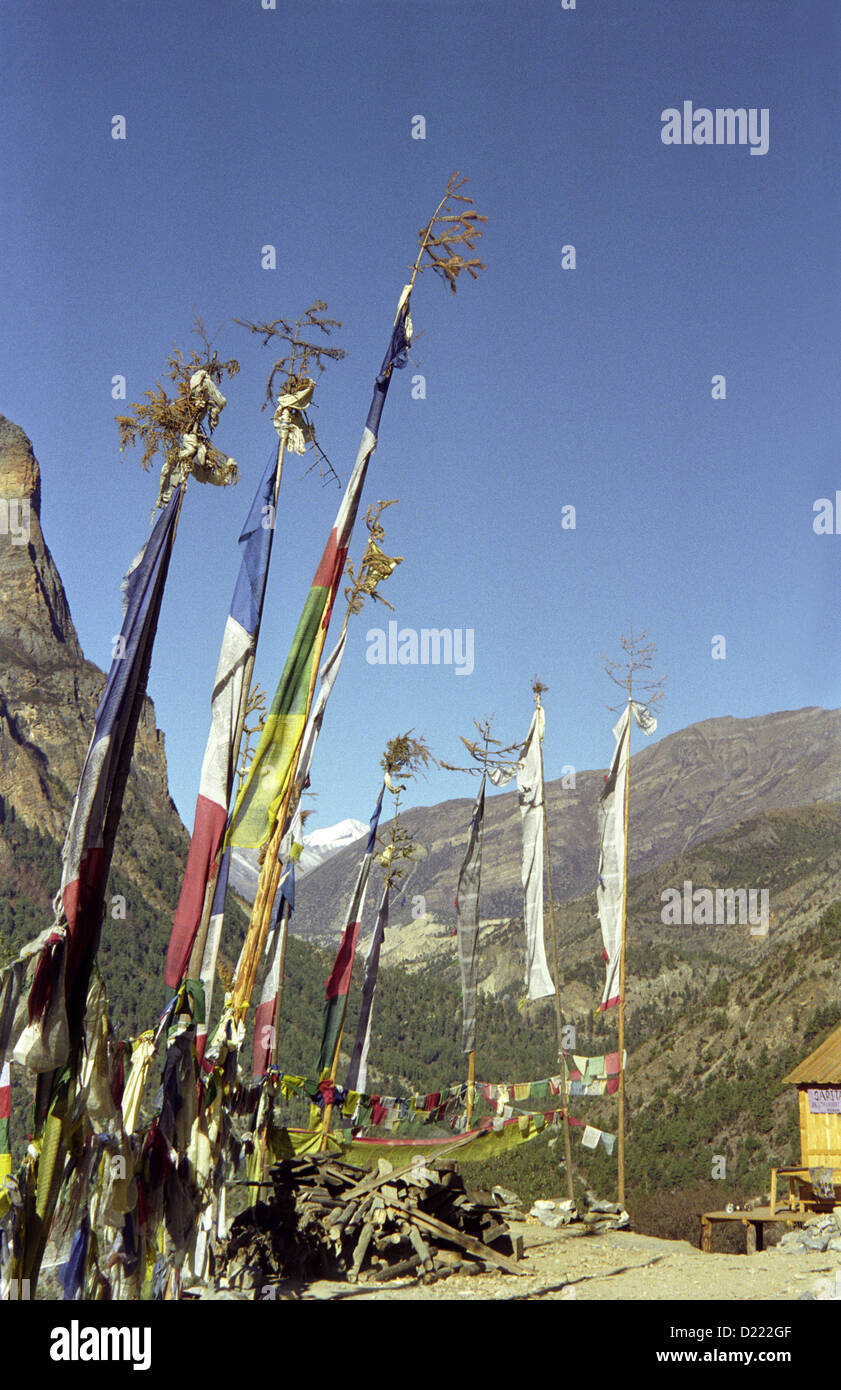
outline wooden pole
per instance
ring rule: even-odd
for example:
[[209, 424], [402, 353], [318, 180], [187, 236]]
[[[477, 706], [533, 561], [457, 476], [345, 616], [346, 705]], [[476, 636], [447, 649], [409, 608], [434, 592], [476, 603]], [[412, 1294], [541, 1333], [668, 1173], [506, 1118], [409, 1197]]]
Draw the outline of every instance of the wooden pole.
[[[475, 1101], [475, 1047], [468, 1055], [468, 1070], [466, 1104], [466, 1127], [470, 1128]], [[490, 738], [490, 722], [486, 721], [485, 726], [481, 731], [483, 735], [484, 745], [482, 767], [482, 782], [486, 785], [487, 768], [489, 755], [488, 746]], [[483, 808], [483, 821], [480, 833], [480, 844], [479, 867], [477, 877], [477, 947], [480, 928], [479, 908], [481, 877], [481, 850], [484, 832], [484, 805]], [[478, 985], [476, 995], [476, 1001], [478, 1005]]]
[[270, 1059], [270, 1064], [276, 1064], [278, 1052], [277, 1047], [277, 1021], [282, 1011], [285, 971], [285, 965], [289, 932], [288, 925], [291, 910], [289, 902], [285, 901], [282, 922], [281, 954], [278, 969], [278, 988], [274, 1018], [274, 1029]]
[[469, 1129], [471, 1124], [475, 1098], [475, 1049], [468, 1054], [468, 1071], [466, 1105], [466, 1114], [467, 1128]]
[[619, 1034], [618, 1038], [619, 1058], [618, 1152], [618, 1199], [620, 1206], [624, 1207], [625, 1201], [625, 1077], [624, 1054], [625, 1015], [626, 920], [627, 910], [629, 801], [631, 721], [631, 689], [632, 669], [629, 673], [628, 698], [628, 718], [626, 756], [624, 807], [624, 843], [619, 991]]
[[[283, 911], [280, 928], [282, 933], [280, 959], [278, 969], [278, 988], [273, 1019], [272, 1041], [269, 1053], [269, 1066], [275, 1065], [277, 1058], [277, 1021], [281, 1010], [286, 949], [288, 934], [288, 923], [291, 909], [288, 901], [284, 900]], [[271, 1106], [271, 1100], [266, 1097], [268, 1085], [267, 1079], [263, 1097], [264, 1102], [261, 1141], [260, 1179], [266, 1179], [266, 1156], [268, 1123], [266, 1119], [266, 1112]]]
[[[551, 864], [542, 745], [543, 733], [541, 720], [538, 727], [541, 789], [543, 813], [544, 846], [549, 904], [550, 931], [552, 944], [555, 991], [555, 1005], [557, 1052], [562, 1082], [562, 1098], [564, 1114], [564, 1151], [568, 1198], [574, 1202], [574, 1187], [568, 1106], [568, 1095], [563, 1044], [563, 1021], [560, 998], [560, 976], [551, 871]], [[534, 696], [538, 712], [542, 711], [539, 689]]]
[[[350, 980], [348, 991], [345, 997], [342, 1017], [329, 1073], [329, 1079], [331, 1083], [335, 1083], [338, 1069], [338, 1065], [346, 1018], [350, 987]], [[319, 1147], [321, 1151], [326, 1150], [329, 1140], [329, 1135], [332, 1118], [333, 1105], [331, 1101], [325, 1104], [322, 1122], [322, 1133]]]

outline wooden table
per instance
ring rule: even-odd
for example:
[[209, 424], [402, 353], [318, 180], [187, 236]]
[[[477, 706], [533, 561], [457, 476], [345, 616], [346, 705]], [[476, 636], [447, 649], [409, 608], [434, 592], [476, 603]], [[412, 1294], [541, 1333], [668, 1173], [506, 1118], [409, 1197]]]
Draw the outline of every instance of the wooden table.
[[700, 1214], [701, 1226], [699, 1248], [706, 1253], [712, 1253], [712, 1232], [714, 1223], [740, 1222], [745, 1228], [747, 1254], [763, 1251], [764, 1245], [764, 1226], [769, 1223], [783, 1223], [789, 1227], [803, 1223], [814, 1213], [803, 1210], [797, 1211], [786, 1208], [776, 1211], [769, 1206], [734, 1212], [716, 1211]]

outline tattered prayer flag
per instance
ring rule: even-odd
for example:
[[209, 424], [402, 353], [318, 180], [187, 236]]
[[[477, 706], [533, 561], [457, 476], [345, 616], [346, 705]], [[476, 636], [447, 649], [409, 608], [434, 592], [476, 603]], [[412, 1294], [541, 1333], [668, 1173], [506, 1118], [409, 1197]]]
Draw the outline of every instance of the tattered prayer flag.
[[297, 770], [297, 780], [302, 787], [306, 788], [318, 738], [320, 734], [327, 702], [340, 668], [347, 644], [347, 627], [344, 625], [338, 642], [322, 665], [319, 674], [319, 686], [317, 695], [311, 706], [302, 741]]
[[625, 792], [627, 776], [627, 746], [631, 710], [638, 725], [646, 735], [652, 734], [658, 725], [645, 706], [632, 701], [625, 709], [613, 729], [616, 746], [612, 762], [599, 803], [600, 857], [597, 888], [597, 902], [604, 947], [603, 955], [606, 965], [606, 978], [600, 1010], [619, 1005], [619, 983], [623, 909], [623, 881], [627, 828], [625, 820]]
[[126, 1080], [121, 1103], [124, 1130], [127, 1135], [135, 1133], [139, 1125], [140, 1108], [156, 1048], [153, 1030], [148, 1030], [135, 1039], [132, 1045], [131, 1062], [129, 1074]]
[[389, 903], [389, 886], [387, 880], [384, 885], [374, 930], [367, 954], [359, 1020], [346, 1083], [348, 1090], [364, 1091], [367, 1083], [367, 1061], [370, 1044], [373, 1000], [376, 987], [380, 953], [388, 923]]
[[279, 985], [279, 973], [285, 939], [288, 928], [286, 907], [294, 901], [294, 869], [290, 873], [287, 883], [291, 897], [287, 898], [285, 888], [281, 896], [274, 921], [267, 938], [265, 950], [266, 965], [263, 983], [255, 1012], [253, 1048], [253, 1074], [254, 1080], [265, 1075], [271, 1062], [275, 1035], [275, 1018]]
[[75, 1234], [72, 1242], [68, 1261], [60, 1267], [58, 1277], [63, 1289], [63, 1299], [72, 1301], [81, 1299], [84, 1294], [87, 1270], [90, 1234], [90, 1217], [85, 1209], [79, 1227]]
[[275, 1049], [277, 1013], [282, 968], [288, 931], [288, 919], [295, 907], [295, 865], [299, 861], [303, 847], [303, 819], [299, 808], [293, 817], [292, 823], [280, 844], [278, 856], [284, 866], [278, 889], [273, 921], [267, 937], [264, 952], [265, 965], [263, 979], [255, 1015], [253, 1046], [253, 1075], [256, 1080], [267, 1073]]
[[393, 368], [405, 366], [411, 335], [408, 287], [402, 294], [390, 343], [375, 385], [373, 397], [356, 462], [302, 613], [254, 758], [232, 813], [226, 843], [239, 847], [260, 847], [272, 837], [280, 811], [288, 799], [313, 698], [318, 668], [338, 586], [342, 577], [369, 462], [377, 443], [377, 431]]
[[204, 989], [205, 1005], [204, 1020], [196, 1023], [196, 1052], [199, 1062], [203, 1061], [209, 1030], [213, 995], [216, 978], [218, 953], [223, 925], [231, 854], [231, 850], [224, 850], [216, 879], [206, 939], [199, 973], [199, 977]]
[[333, 969], [326, 983], [322, 1042], [318, 1066], [318, 1075], [331, 1066], [343, 1024], [361, 918], [367, 890], [367, 885], [385, 788], [385, 781], [381, 788], [376, 806], [370, 821], [369, 835], [350, 906], [347, 923], [342, 936]]
[[544, 835], [544, 789], [541, 768], [540, 746], [545, 718], [542, 708], [535, 711], [523, 749], [517, 776], [523, 839], [522, 879], [524, 894], [524, 921], [526, 936], [526, 997], [531, 1001], [555, 994], [555, 987], [549, 972], [545, 956], [543, 915]]
[[11, 1119], [11, 1093], [10, 1066], [7, 1061], [0, 1071], [0, 1186], [11, 1171], [10, 1123]]
[[618, 1076], [620, 1072], [620, 1060], [618, 1050], [617, 1052], [606, 1054], [604, 1058], [604, 1075], [607, 1077]]
[[167, 956], [164, 982], [175, 990], [186, 974], [204, 906], [206, 887], [212, 875], [226, 825], [238, 754], [238, 739], [248, 695], [250, 668], [257, 644], [274, 532], [273, 526], [265, 524], [272, 516], [278, 465], [276, 456], [264, 472], [238, 542], [243, 557], [223, 636], [211, 700], [211, 726], [205, 750], [190, 847]]
[[[278, 1000], [280, 991], [281, 971], [288, 931], [288, 919], [294, 909], [295, 893], [295, 864], [303, 845], [299, 842], [294, 845], [295, 857], [289, 859], [280, 886], [280, 895], [273, 923], [266, 940], [264, 977], [255, 1014], [253, 1049], [253, 1075], [255, 1079], [265, 1075], [271, 1063], [276, 1035]], [[302, 834], [301, 822], [297, 816], [297, 833]]]
[[122, 805], [124, 786], [133, 751], [137, 723], [145, 697], [147, 677], [183, 487], [178, 488], [160, 514], [149, 539], [130, 569], [123, 584], [124, 620], [117, 649], [95, 717], [95, 727], [83, 767], [62, 855], [61, 893], [68, 930], [66, 984], [71, 1046], [79, 1042], [91, 967], [99, 942], [105, 886]]
[[456, 900], [457, 920], [456, 931], [458, 955], [462, 983], [463, 1005], [463, 1024], [462, 1047], [465, 1054], [475, 1050], [477, 981], [478, 909], [480, 885], [485, 791], [485, 777], [483, 773], [475, 803], [466, 853], [459, 876]]

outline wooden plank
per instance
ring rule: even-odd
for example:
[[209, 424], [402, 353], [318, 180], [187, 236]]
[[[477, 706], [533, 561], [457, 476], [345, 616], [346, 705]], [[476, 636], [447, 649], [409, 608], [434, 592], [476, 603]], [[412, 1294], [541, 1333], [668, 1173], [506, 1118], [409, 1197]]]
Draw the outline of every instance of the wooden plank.
[[746, 1211], [729, 1213], [724, 1211], [715, 1211], [703, 1213], [700, 1219], [718, 1222], [756, 1220], [789, 1224], [806, 1221], [814, 1213], [783, 1210], [772, 1214], [770, 1207], [761, 1207]]
[[458, 1245], [487, 1262], [494, 1264], [507, 1272], [520, 1276], [527, 1272], [511, 1259], [498, 1253], [478, 1240], [420, 1211], [416, 1211], [411, 1214], [412, 1221], [433, 1233]]
[[347, 1281], [352, 1284], [357, 1281], [365, 1255], [374, 1233], [374, 1226], [371, 1222], [364, 1224], [354, 1252], [352, 1268], [347, 1274]]

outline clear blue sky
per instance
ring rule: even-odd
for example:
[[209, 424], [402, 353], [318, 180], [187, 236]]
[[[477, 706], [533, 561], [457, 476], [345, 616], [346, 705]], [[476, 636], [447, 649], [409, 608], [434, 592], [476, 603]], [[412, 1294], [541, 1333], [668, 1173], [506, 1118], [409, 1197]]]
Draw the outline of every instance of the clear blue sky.
[[[488, 271], [451, 296], [431, 275], [419, 281], [412, 306], [418, 338], [410, 370], [395, 376], [363, 502], [392, 497], [386, 549], [406, 558], [386, 589], [401, 627], [473, 628], [476, 670], [367, 665], [365, 632], [392, 616], [373, 608], [357, 619], [315, 761], [316, 825], [370, 814], [385, 740], [410, 727], [453, 762], [474, 716], [492, 714], [505, 742], [525, 737], [535, 673], [548, 685], [545, 769], [606, 767], [613, 749], [599, 652], [615, 653], [627, 618], [654, 638], [668, 683], [658, 736], [711, 716], [841, 703], [840, 536], [815, 536], [812, 504], [839, 489], [841, 9], [836, 1], [602, 0], [461, 3], [319, 0], [266, 12], [258, 0], [156, 0], [32, 5], [10, 0], [0, 21], [3, 52], [0, 410], [30, 434], [43, 470], [43, 522], [86, 654], [106, 669], [119, 623], [119, 580], [144, 537], [158, 482], [119, 452], [111, 378], [124, 373], [131, 401], [160, 376], [173, 343], [188, 347], [194, 305], [241, 365], [215, 439], [241, 464], [241, 485], [229, 491], [189, 486], [150, 677], [177, 807], [191, 826], [218, 647], [239, 563], [235, 539], [276, 436], [261, 404], [271, 356], [230, 320], [295, 315], [319, 295], [342, 322], [347, 361], [332, 366], [317, 388], [319, 438], [346, 481], [417, 234], [457, 167], [488, 221], [482, 249]], [[272, 693], [339, 499], [293, 458], [286, 473], [256, 678]], [[662, 144], [661, 110], [697, 106], [769, 108], [770, 150]], [[415, 803], [473, 794], [467, 780], [441, 771], [416, 787]], [[278, 269], [261, 269], [260, 248], [276, 245]], [[575, 244], [577, 269], [561, 269], [561, 245]], [[426, 375], [427, 400], [411, 399], [414, 372]], [[713, 374], [726, 375], [726, 401], [711, 399]], [[576, 530], [560, 529], [563, 505], [576, 506]], [[126, 116], [127, 140], [111, 139], [113, 115]], [[410, 138], [415, 114], [426, 116], [426, 140]], [[713, 636], [726, 637], [726, 660], [711, 659]]]

